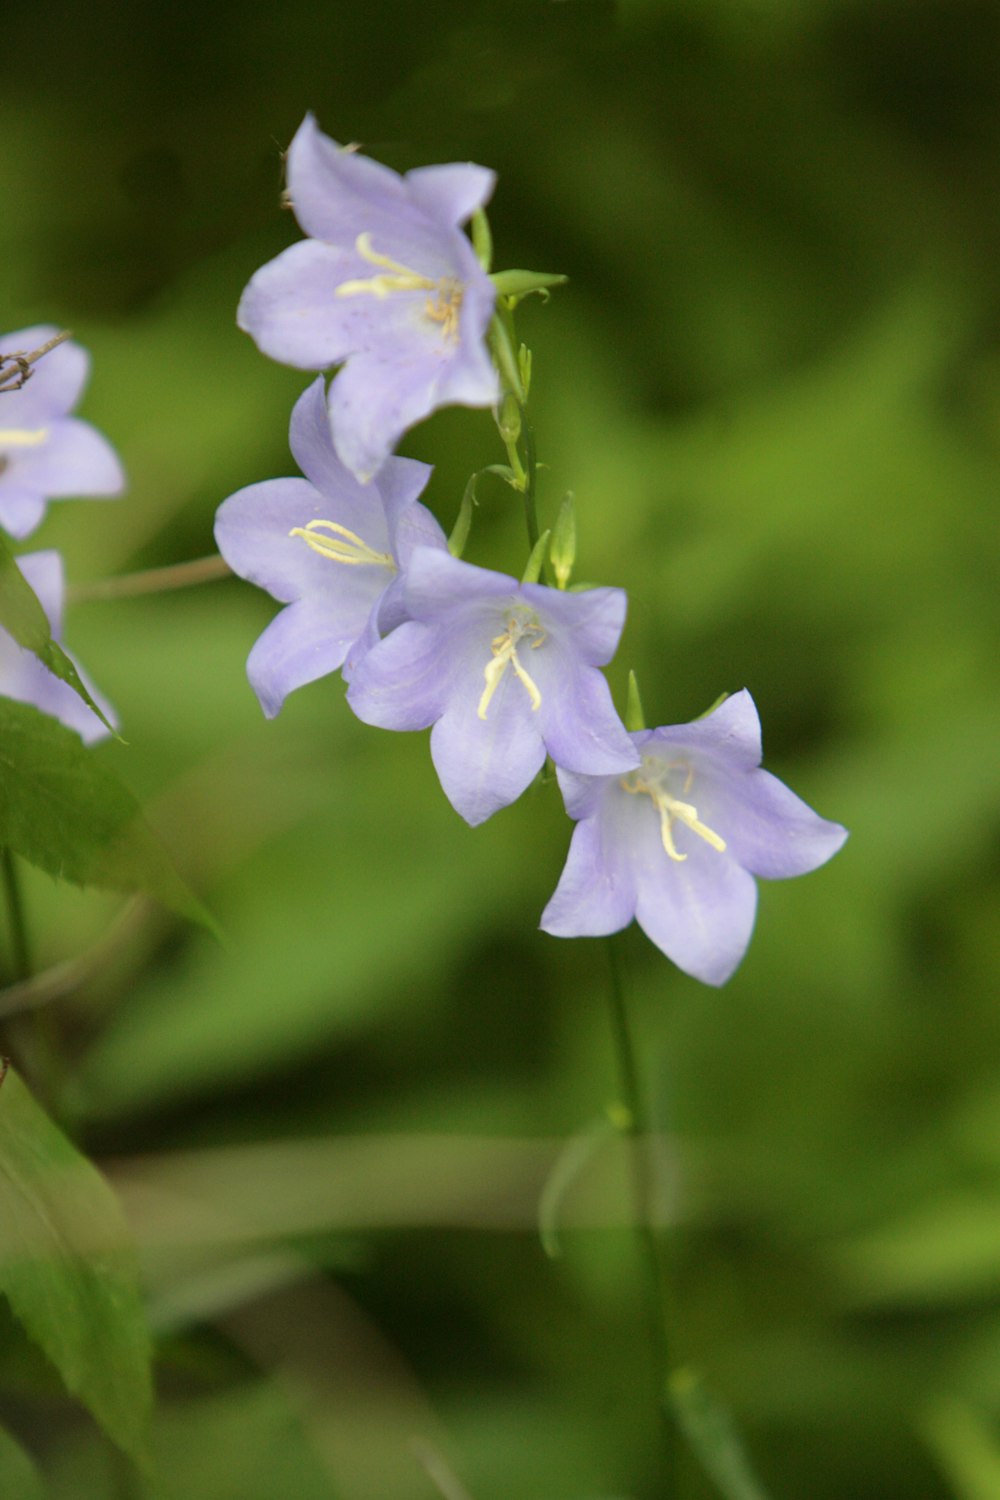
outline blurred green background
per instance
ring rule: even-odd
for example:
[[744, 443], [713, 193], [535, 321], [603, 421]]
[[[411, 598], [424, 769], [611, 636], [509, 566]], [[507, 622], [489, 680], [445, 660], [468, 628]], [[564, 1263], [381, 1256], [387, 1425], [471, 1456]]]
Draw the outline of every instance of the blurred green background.
[[[997, 695], [1000, 438], [1000, 9], [994, 0], [652, 0], [515, 4], [139, 4], [139, 0], [41, 1], [6, 12], [0, 186], [4, 329], [44, 320], [72, 328], [94, 357], [84, 411], [120, 449], [131, 483], [122, 502], [55, 505], [36, 542], [62, 547], [75, 585], [210, 553], [215, 506], [240, 485], [288, 472], [287, 415], [309, 376], [270, 364], [233, 325], [241, 287], [298, 232], [279, 206], [283, 151], [305, 112], [397, 169], [466, 158], [496, 167], [495, 264], [568, 272], [571, 284], [518, 319], [536, 360], [532, 400], [547, 512], [573, 488], [582, 532], [580, 576], [628, 588], [631, 620], [610, 677], [619, 700], [634, 665], [650, 723], [687, 721], [725, 690], [749, 687], [762, 714], [768, 766], [852, 836], [832, 865], [801, 881], [765, 885], [749, 957], [719, 993], [687, 980], [634, 931], [625, 943], [646, 1075], [665, 1146], [675, 1353], [729, 1405], [772, 1500], [1000, 1497], [1000, 700]], [[380, 734], [353, 721], [337, 680], [305, 688], [267, 725], [245, 680], [244, 659], [274, 605], [230, 579], [177, 594], [75, 605], [66, 639], [119, 710], [128, 744], [105, 747], [226, 929], [228, 945], [136, 905], [52, 1015], [65, 1072], [58, 1108], [119, 1187], [141, 1244], [152, 1319], [161, 1338], [158, 1496], [189, 1500], [625, 1500], [662, 1495], [623, 1163], [613, 1148], [594, 1161], [560, 1208], [560, 1260], [545, 1257], [533, 1221], [553, 1156], [616, 1098], [603, 944], [548, 939], [535, 926], [561, 869], [571, 829], [550, 786], [470, 831], [445, 803], [420, 736]], [[56, 1500], [140, 1494], [4, 1313], [0, 1342], [0, 1416], [38, 1457]], [[446, 412], [410, 435], [404, 450], [437, 464], [427, 499], [449, 529], [469, 471], [503, 457], [488, 413]], [[46, 968], [98, 944], [121, 904], [31, 876], [26, 884], [37, 963]], [[523, 566], [522, 520], [512, 493], [486, 480], [467, 557], [512, 572]], [[693, 1459], [681, 1460], [676, 1497], [714, 1494]]]

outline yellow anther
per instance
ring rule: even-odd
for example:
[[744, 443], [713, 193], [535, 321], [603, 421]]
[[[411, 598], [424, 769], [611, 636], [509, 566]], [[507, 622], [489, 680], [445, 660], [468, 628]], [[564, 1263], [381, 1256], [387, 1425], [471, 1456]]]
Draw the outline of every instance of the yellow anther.
[[693, 768], [686, 762], [674, 762], [664, 763], [646, 759], [641, 769], [621, 779], [620, 784], [625, 791], [631, 794], [644, 794], [649, 796], [659, 814], [661, 838], [665, 852], [674, 862], [684, 862], [688, 856], [677, 851], [673, 836], [673, 823], [678, 820], [718, 852], [726, 851], [726, 842], [715, 831], [699, 820], [696, 806], [671, 796], [659, 779], [671, 770], [680, 768], [687, 771], [683, 789], [686, 796], [694, 782]]
[[459, 315], [463, 299], [463, 287], [456, 277], [450, 276], [433, 279], [375, 250], [370, 232], [363, 232], [356, 237], [356, 249], [359, 255], [371, 265], [383, 268], [384, 273], [368, 278], [346, 280], [337, 287], [335, 295], [341, 297], [365, 294], [382, 299], [397, 291], [426, 291], [437, 295], [427, 297], [424, 304], [425, 315], [432, 321], [442, 324], [444, 337], [457, 340]]
[[287, 535], [302, 538], [314, 552], [331, 560], [348, 565], [372, 565], [385, 567], [396, 572], [395, 560], [388, 554], [375, 551], [356, 533], [337, 523], [322, 518], [308, 522], [306, 526], [293, 528]]
[[545, 640], [546, 633], [538, 623], [513, 617], [507, 621], [507, 630], [493, 639], [491, 646], [492, 658], [483, 671], [486, 685], [480, 699], [477, 711], [479, 718], [485, 720], [488, 706], [509, 664], [528, 693], [533, 711], [537, 711], [542, 701], [542, 695], [533, 679], [524, 668], [517, 655], [517, 644], [526, 636], [531, 636], [530, 647], [536, 650]]
[[49, 435], [49, 431], [46, 427], [35, 429], [0, 429], [0, 448], [7, 447], [32, 447], [37, 446], [45, 441]]

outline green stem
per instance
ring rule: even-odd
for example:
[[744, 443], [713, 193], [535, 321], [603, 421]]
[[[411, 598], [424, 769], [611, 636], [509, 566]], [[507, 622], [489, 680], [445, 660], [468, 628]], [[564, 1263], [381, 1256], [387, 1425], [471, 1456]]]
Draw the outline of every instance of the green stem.
[[526, 524], [529, 538], [529, 544], [532, 550], [539, 540], [540, 532], [538, 523], [535, 492], [537, 468], [533, 430], [522, 407], [522, 432], [525, 454], [523, 495]]
[[666, 1316], [667, 1290], [660, 1248], [654, 1224], [654, 1183], [649, 1151], [650, 1138], [649, 1117], [642, 1092], [626, 1001], [623, 963], [615, 936], [607, 942], [610, 978], [609, 995], [611, 1023], [621, 1090], [627, 1116], [625, 1130], [629, 1138], [635, 1225], [644, 1312], [655, 1375], [657, 1420], [660, 1436], [660, 1467], [664, 1498], [675, 1494], [676, 1430], [666, 1403], [667, 1384], [672, 1366]]
[[181, 563], [137, 572], [95, 582], [73, 585], [67, 592], [68, 603], [74, 603], [129, 597], [180, 589], [230, 576], [232, 570], [221, 556], [212, 555]]

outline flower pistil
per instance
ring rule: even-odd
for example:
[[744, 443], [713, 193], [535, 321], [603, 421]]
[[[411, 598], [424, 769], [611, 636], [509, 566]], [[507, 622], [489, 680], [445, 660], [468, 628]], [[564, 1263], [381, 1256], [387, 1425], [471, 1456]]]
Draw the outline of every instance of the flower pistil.
[[371, 565], [385, 567], [395, 573], [397, 564], [389, 554], [375, 551], [355, 532], [340, 524], [326, 519], [316, 519], [301, 527], [292, 528], [287, 535], [291, 537], [299, 537], [316, 553], [331, 560], [348, 565]]
[[656, 808], [660, 819], [661, 837], [665, 853], [676, 862], [684, 862], [688, 856], [679, 852], [675, 845], [672, 831], [674, 822], [681, 822], [718, 852], [725, 852], [726, 842], [712, 829], [699, 820], [697, 809], [694, 805], [673, 796], [663, 783], [669, 771], [683, 769], [687, 772], [682, 790], [685, 797], [690, 793], [694, 779], [694, 769], [685, 761], [664, 762], [644, 756], [642, 766], [621, 779], [619, 784], [626, 793], [637, 795], [648, 795]]
[[484, 669], [485, 688], [480, 699], [477, 712], [480, 719], [485, 720], [488, 707], [509, 663], [528, 693], [533, 711], [537, 711], [542, 701], [542, 696], [535, 682], [520, 662], [517, 653], [518, 643], [525, 637], [532, 637], [529, 648], [536, 649], [542, 645], [546, 637], [546, 632], [536, 620], [512, 615], [507, 621], [507, 629], [491, 641], [492, 658]]
[[0, 447], [34, 447], [44, 442], [49, 437], [49, 428], [42, 427], [31, 429], [0, 429]]
[[423, 290], [437, 295], [427, 297], [424, 307], [425, 314], [432, 321], [440, 323], [445, 338], [457, 342], [459, 315], [463, 298], [463, 287], [455, 276], [445, 276], [434, 280], [373, 249], [370, 232], [362, 232], [356, 239], [356, 252], [372, 265], [384, 268], [389, 274], [381, 274], [368, 278], [348, 280], [337, 286], [335, 294], [340, 297], [367, 294], [382, 300], [394, 292]]

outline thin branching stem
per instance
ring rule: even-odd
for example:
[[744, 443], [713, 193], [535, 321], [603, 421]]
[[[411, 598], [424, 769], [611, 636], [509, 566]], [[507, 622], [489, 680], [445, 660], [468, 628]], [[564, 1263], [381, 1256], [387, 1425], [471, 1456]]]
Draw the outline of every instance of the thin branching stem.
[[230, 575], [232, 571], [220, 554], [213, 555], [181, 563], [72, 586], [67, 591], [68, 602], [72, 604], [97, 600], [105, 600], [170, 591], [217, 580]]

